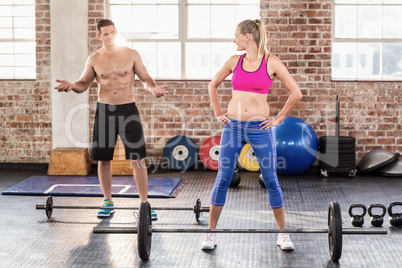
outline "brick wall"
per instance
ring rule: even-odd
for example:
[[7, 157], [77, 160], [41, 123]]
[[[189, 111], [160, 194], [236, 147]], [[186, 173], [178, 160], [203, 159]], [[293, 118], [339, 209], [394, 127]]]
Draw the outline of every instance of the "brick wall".
[[[377, 148], [381, 148], [402, 152], [402, 107], [400, 103], [402, 95], [402, 82], [331, 82], [331, 47], [332, 5], [330, 0], [316, 1], [285, 1], [261, 0], [261, 15], [267, 27], [270, 51], [284, 62], [302, 90], [304, 97], [296, 108], [295, 114], [312, 125], [318, 136], [335, 135], [335, 96], [339, 94], [340, 106], [340, 135], [353, 136], [357, 138], [357, 158], [359, 159], [370, 150]], [[271, 111], [274, 115], [282, 106], [287, 96], [286, 91], [280, 83], [276, 83], [268, 100], [273, 102], [271, 106]]]
[[29, 163], [43, 163], [48, 162], [51, 148], [51, 103], [50, 62], [50, 9], [49, 0], [36, 0], [36, 43], [37, 41], [36, 53], [37, 79], [28, 81], [16, 80], [0, 80], [0, 162]]
[[[402, 107], [402, 82], [331, 82], [331, 46], [332, 6], [330, 0], [317, 1], [301, 0], [261, 0], [261, 16], [267, 28], [270, 52], [281, 59], [299, 84], [304, 96], [291, 115], [299, 117], [311, 124], [318, 136], [335, 135], [335, 96], [340, 95], [340, 134], [357, 138], [357, 158], [359, 159], [367, 152], [375, 148], [384, 148], [394, 151], [402, 152]], [[51, 148], [50, 87], [49, 57], [50, 53], [49, 5], [48, 1], [37, 1], [37, 30], [38, 52], [37, 56], [38, 74], [38, 81], [0, 81], [0, 135], [2, 162], [47, 162]], [[168, 84], [170, 94], [162, 99], [156, 99], [142, 88], [140, 83], [136, 82], [137, 105], [142, 116], [147, 142], [149, 161], [156, 162], [161, 159], [163, 147], [167, 140], [176, 135], [186, 135], [194, 139], [199, 146], [208, 136], [220, 134], [220, 125], [215, 121], [207, 92], [208, 81], [157, 81], [158, 84]], [[96, 37], [96, 21], [105, 16], [104, 0], [89, 0], [89, 52], [92, 53], [102, 45]], [[268, 100], [273, 115], [277, 114], [284, 104], [288, 96], [287, 90], [276, 80], [272, 87]], [[226, 107], [230, 99], [231, 91], [231, 82], [225, 82], [219, 89], [220, 98], [222, 107]], [[97, 89], [95, 82], [90, 89], [91, 117], [90, 126], [92, 128]]]

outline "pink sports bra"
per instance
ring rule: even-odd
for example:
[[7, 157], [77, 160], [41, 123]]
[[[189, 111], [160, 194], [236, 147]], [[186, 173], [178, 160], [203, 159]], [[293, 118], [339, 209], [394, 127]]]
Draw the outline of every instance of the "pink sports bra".
[[245, 52], [240, 58], [233, 72], [232, 78], [231, 83], [232, 81], [233, 90], [251, 92], [261, 94], [268, 94], [273, 81], [269, 76], [267, 72], [267, 64], [264, 56], [259, 68], [253, 72], [248, 72], [244, 70], [242, 66], [243, 60], [246, 54]]

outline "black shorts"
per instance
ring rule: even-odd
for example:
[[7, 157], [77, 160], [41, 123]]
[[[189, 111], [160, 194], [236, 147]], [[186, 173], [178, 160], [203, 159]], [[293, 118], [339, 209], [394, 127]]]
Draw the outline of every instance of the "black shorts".
[[97, 103], [94, 125], [91, 155], [91, 159], [95, 160], [106, 161], [112, 160], [117, 139], [117, 135], [119, 135], [124, 145], [126, 157], [126, 159], [138, 160], [146, 157], [146, 145], [139, 113], [135, 103], [131, 103], [119, 105], [113, 105], [101, 103]]

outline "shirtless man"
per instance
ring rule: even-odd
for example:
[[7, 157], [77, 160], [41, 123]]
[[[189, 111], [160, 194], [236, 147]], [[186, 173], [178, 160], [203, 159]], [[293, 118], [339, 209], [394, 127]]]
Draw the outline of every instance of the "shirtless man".
[[[148, 196], [148, 175], [145, 163], [146, 148], [140, 116], [135, 104], [135, 97], [133, 87], [136, 74], [146, 89], [157, 98], [169, 93], [164, 89], [168, 86], [157, 86], [154, 80], [149, 76], [138, 52], [129, 48], [117, 45], [115, 41], [117, 32], [113, 22], [107, 19], [103, 19], [97, 22], [97, 38], [102, 41], [103, 47], [88, 57], [85, 69], [79, 80], [72, 83], [64, 80], [55, 80], [60, 84], [54, 88], [60, 92], [68, 92], [72, 90], [77, 93], [82, 93], [90, 87], [95, 78], [99, 86], [98, 91], [98, 100], [95, 117], [91, 155], [91, 159], [98, 160], [98, 174], [104, 198], [103, 206], [110, 209], [101, 209], [97, 212], [98, 217], [107, 217], [114, 213], [111, 193], [112, 175], [111, 162], [113, 155], [117, 137], [119, 135], [125, 147], [126, 159], [131, 159], [135, 181], [141, 201], [146, 201]], [[157, 219], [156, 213], [152, 211], [152, 218]]]

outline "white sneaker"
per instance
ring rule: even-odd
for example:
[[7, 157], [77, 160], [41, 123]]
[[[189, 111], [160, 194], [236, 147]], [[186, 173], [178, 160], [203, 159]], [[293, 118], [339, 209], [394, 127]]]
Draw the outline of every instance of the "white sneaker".
[[205, 238], [202, 244], [202, 249], [207, 249], [211, 250], [215, 248], [216, 244], [216, 233], [206, 233], [205, 236]]
[[282, 250], [286, 251], [293, 250], [294, 248], [293, 244], [290, 239], [289, 234], [280, 233], [279, 235], [278, 233], [277, 245], [281, 247]]

